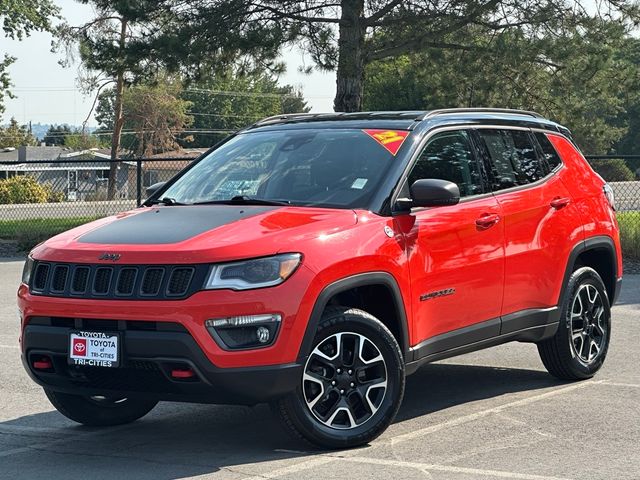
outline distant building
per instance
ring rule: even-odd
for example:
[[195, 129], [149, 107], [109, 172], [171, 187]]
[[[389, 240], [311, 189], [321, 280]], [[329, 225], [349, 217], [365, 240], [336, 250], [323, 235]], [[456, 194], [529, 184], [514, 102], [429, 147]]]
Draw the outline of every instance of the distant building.
[[143, 174], [143, 189], [156, 183], [167, 181], [191, 163], [194, 159], [198, 157], [209, 149], [203, 149], [195, 148], [193, 149], [183, 149], [161, 153], [152, 156], [150, 160], [143, 162], [142, 168]]
[[[94, 149], [75, 151], [59, 146], [25, 146], [14, 149], [8, 149], [0, 150], [0, 179], [6, 179], [18, 175], [30, 174], [34, 176], [39, 183], [50, 185], [54, 190], [63, 192], [67, 200], [71, 201], [92, 200], [101, 200], [106, 198], [106, 193], [110, 167], [110, 152], [106, 149]], [[135, 162], [124, 161], [119, 163], [116, 179], [117, 198], [135, 198], [136, 190], [136, 184], [135, 177], [136, 173]]]

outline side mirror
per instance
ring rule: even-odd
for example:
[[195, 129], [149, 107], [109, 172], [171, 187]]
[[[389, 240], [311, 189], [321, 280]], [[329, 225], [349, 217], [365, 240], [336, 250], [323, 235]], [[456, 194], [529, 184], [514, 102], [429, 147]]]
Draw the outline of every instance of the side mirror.
[[145, 192], [146, 192], [147, 197], [150, 197], [166, 184], [166, 182], [158, 182], [146, 188]]
[[398, 205], [404, 208], [419, 207], [432, 207], [454, 205], [460, 202], [460, 193], [458, 185], [447, 180], [435, 179], [421, 179], [414, 182], [410, 188], [411, 199], [398, 199]]

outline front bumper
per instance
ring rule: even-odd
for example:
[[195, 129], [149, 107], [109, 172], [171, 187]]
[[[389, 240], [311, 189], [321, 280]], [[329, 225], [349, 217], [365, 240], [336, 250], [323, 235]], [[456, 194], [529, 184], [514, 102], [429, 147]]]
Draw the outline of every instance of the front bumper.
[[[109, 330], [116, 330], [118, 322], [129, 321], [163, 323], [178, 323], [187, 331], [211, 364], [220, 369], [254, 367], [295, 363], [314, 303], [320, 289], [318, 282], [314, 282], [314, 273], [302, 265], [287, 282], [275, 287], [243, 291], [217, 290], [200, 291], [184, 299], [176, 300], [138, 300], [84, 299], [35, 295], [31, 293], [26, 285], [21, 285], [18, 291], [18, 307], [21, 313], [23, 330], [30, 324], [33, 318], [43, 317], [67, 319], [81, 319], [102, 320], [114, 324]], [[268, 347], [234, 351], [225, 350], [213, 339], [205, 326], [206, 319], [263, 313], [279, 314], [282, 318], [278, 335], [274, 343]]]
[[[122, 329], [121, 368], [79, 367], [68, 364], [69, 333], [75, 328], [40, 325], [27, 325], [23, 331], [22, 346], [23, 350], [22, 360], [27, 371], [35, 382], [48, 389], [72, 394], [89, 395], [143, 397], [161, 400], [205, 403], [254, 404], [272, 399], [292, 391], [301, 380], [302, 366], [296, 363], [257, 367], [233, 368], [216, 368], [208, 359], [189, 333], [175, 324], [176, 329], [167, 324], [165, 329], [153, 331]], [[195, 372], [196, 376], [186, 379], [175, 379], [170, 376], [171, 369], [188, 367]], [[47, 371], [35, 370], [32, 361], [46, 355], [52, 360], [53, 368]]]

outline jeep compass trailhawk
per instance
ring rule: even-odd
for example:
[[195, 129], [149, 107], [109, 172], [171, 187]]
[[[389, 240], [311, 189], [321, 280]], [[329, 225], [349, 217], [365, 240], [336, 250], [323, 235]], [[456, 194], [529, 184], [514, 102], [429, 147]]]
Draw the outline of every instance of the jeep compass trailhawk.
[[454, 109], [423, 112], [370, 112], [347, 114], [296, 114], [265, 119], [226, 139], [166, 183], [151, 186], [149, 199], [137, 209], [90, 223], [59, 235], [34, 248], [25, 265], [18, 298], [22, 327], [21, 344], [24, 366], [61, 414], [86, 425], [113, 425], [134, 421], [149, 412], [160, 400], [241, 404], [270, 402], [290, 431], [322, 447], [337, 448], [365, 444], [381, 434], [395, 417], [404, 393], [405, 377], [425, 363], [511, 341], [535, 342], [547, 371], [558, 378], [574, 380], [592, 377], [605, 361], [611, 333], [611, 305], [619, 293], [622, 271], [619, 237], [612, 190], [588, 165], [566, 129], [531, 112], [489, 109]]

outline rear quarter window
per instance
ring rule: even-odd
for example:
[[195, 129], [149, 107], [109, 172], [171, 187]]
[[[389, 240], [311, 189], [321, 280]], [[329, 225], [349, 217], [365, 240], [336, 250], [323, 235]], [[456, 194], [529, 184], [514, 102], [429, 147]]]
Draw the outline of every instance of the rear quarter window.
[[544, 160], [547, 164], [550, 171], [554, 171], [560, 166], [562, 165], [562, 161], [552, 144], [545, 133], [540, 132], [536, 132], [535, 137], [541, 149], [543, 156]]

